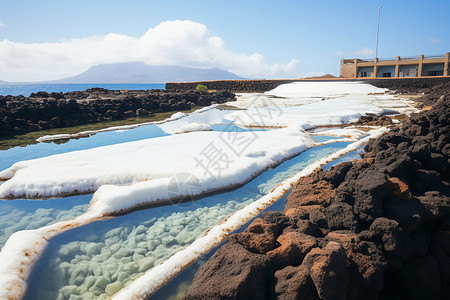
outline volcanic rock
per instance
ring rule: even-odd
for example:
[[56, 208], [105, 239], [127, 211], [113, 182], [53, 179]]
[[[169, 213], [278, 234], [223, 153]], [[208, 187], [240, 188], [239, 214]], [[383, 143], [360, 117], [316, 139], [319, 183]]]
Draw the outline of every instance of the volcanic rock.
[[267, 294], [265, 287], [270, 285], [269, 278], [269, 274], [273, 272], [270, 260], [267, 256], [259, 254], [255, 254], [248, 251], [241, 245], [237, 243], [229, 243], [220, 248], [199, 270], [194, 278], [193, 282], [183, 299], [197, 299], [201, 300], [206, 299], [265, 299]]

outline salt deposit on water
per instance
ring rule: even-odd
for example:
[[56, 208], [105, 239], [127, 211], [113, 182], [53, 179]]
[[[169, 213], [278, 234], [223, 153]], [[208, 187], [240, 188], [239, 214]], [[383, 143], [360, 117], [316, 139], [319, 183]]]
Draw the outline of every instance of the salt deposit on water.
[[310, 174], [315, 170], [348, 153], [357, 149], [368, 142], [369, 138], [374, 138], [379, 136], [386, 132], [387, 128], [383, 128], [375, 132], [370, 136], [349, 145], [345, 148], [327, 156], [309, 165], [300, 172], [293, 176], [285, 180], [269, 193], [233, 214], [222, 223], [214, 227], [202, 237], [198, 239], [185, 249], [176, 253], [162, 264], [155, 267], [140, 277], [112, 298], [116, 300], [139, 299], [145, 299], [157, 289], [193, 261], [197, 259], [224, 240], [230, 232], [239, 228], [255, 216], [259, 212], [281, 197], [292, 188], [295, 183], [302, 177]]
[[192, 123], [184, 126], [177, 130], [175, 133], [179, 134], [181, 133], [185, 133], [199, 131], [212, 131], [212, 129], [211, 125], [203, 123], [201, 123], [195, 122], [197, 123]]
[[[242, 97], [240, 101], [231, 104], [238, 106], [247, 105], [251, 109], [226, 114], [225, 118], [246, 126], [280, 126], [288, 128], [258, 132], [240, 132], [239, 136], [252, 142], [243, 149], [230, 148], [230, 141], [221, 145], [219, 150], [229, 156], [234, 155], [228, 163], [237, 163], [214, 175], [212, 166], [201, 168], [201, 155], [211, 144], [221, 140], [220, 132], [196, 132], [121, 144], [80, 151], [16, 163], [12, 167], [0, 172], [0, 177], [10, 179], [0, 186], [0, 195], [13, 197], [55, 195], [83, 191], [94, 191], [100, 186], [87, 212], [73, 220], [61, 222], [31, 231], [24, 231], [13, 234], [0, 253], [0, 297], [16, 297], [23, 293], [31, 266], [46, 247], [48, 239], [71, 228], [75, 228], [103, 218], [103, 214], [124, 210], [153, 201], [163, 200], [192, 193], [192, 188], [172, 189], [171, 180], [178, 175], [187, 173], [193, 175], [201, 187], [195, 193], [201, 193], [234, 185], [245, 181], [269, 167], [316, 144], [303, 130], [321, 124], [340, 124], [352, 121], [367, 112], [379, 114], [389, 109], [377, 104], [392, 102], [393, 97], [389, 95], [367, 95], [381, 90], [364, 84], [346, 83], [314, 83], [317, 85], [305, 84], [282, 85], [273, 94], [278, 94], [277, 99], [264, 94], [259, 104], [260, 96]], [[121, 295], [147, 293], [158, 286], [209, 247], [224, 237], [229, 230], [239, 226], [254, 214], [254, 210], [269, 204], [295, 182], [298, 175], [287, 181], [268, 196], [264, 197], [233, 216], [183, 251], [179, 252], [141, 278]], [[289, 95], [279, 96], [286, 87], [307, 95], [310, 104], [303, 105], [305, 98]], [[107, 247], [99, 248], [86, 244], [83, 251], [93, 254]], [[120, 283], [112, 282], [107, 293], [112, 293], [121, 288]], [[289, 98], [287, 105], [297, 105], [297, 107], [283, 107], [283, 99]], [[173, 133], [182, 126], [174, 129], [168, 124], [166, 132]], [[78, 269], [83, 269], [81, 261], [75, 260]], [[174, 194], [167, 196], [168, 187]], [[128, 232], [131, 236], [138, 226]], [[320, 94], [314, 92], [318, 87]], [[189, 122], [195, 122], [195, 116]], [[230, 132], [226, 137], [234, 136]], [[105, 281], [97, 284], [103, 286]], [[97, 283], [97, 278], [91, 287]]]
[[[84, 192], [92, 192], [103, 186], [97, 193], [106, 195], [108, 190], [115, 194], [120, 192], [133, 193], [137, 202], [120, 203], [122, 209], [127, 209], [139, 203], [135, 197], [142, 198], [144, 193], [153, 192], [157, 193], [159, 198], [167, 199], [166, 188], [176, 174], [189, 173], [198, 178], [201, 186], [199, 193], [231, 186], [244, 182], [264, 169], [282, 161], [286, 158], [297, 154], [314, 145], [313, 140], [301, 129], [291, 127], [275, 131], [251, 132], [239, 132], [239, 139], [231, 133], [207, 132], [197, 132], [157, 138], [56, 155], [33, 160], [15, 163], [12, 167], [0, 172], [0, 178], [9, 178], [0, 188], [0, 197], [31, 197], [54, 196]], [[141, 182], [129, 188], [118, 187], [120, 185], [131, 184]], [[114, 185], [105, 187], [106, 183]], [[107, 209], [114, 211], [113, 207]]]
[[[101, 299], [114, 291], [113, 287], [124, 286], [152, 267], [158, 265], [173, 254], [187, 246], [208, 229], [217, 224], [234, 212], [253, 202], [270, 191], [286, 178], [298, 173], [309, 164], [324, 156], [345, 147], [348, 143], [336, 143], [311, 149], [271, 170], [262, 174], [241, 188], [233, 191], [207, 197], [198, 201], [141, 211], [113, 219], [86, 225], [79, 229], [68, 232], [50, 240], [48, 249], [43, 256], [43, 267], [37, 266], [35, 272], [38, 276], [32, 281], [28, 294], [45, 298], [53, 298], [70, 293], [82, 295], [83, 299]], [[89, 268], [82, 267], [89, 265]]]

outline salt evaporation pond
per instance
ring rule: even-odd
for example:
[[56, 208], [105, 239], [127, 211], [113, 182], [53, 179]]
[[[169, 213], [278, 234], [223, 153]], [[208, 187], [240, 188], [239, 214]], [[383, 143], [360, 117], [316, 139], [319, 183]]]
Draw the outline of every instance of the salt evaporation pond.
[[[50, 239], [47, 247], [32, 270], [25, 299], [104, 299], [111, 296], [145, 272], [160, 264], [177, 252], [185, 248], [207, 231], [235, 212], [265, 195], [284, 180], [297, 173], [314, 161], [345, 147], [349, 143], [335, 142], [341, 137], [327, 136], [326, 129], [323, 136], [311, 135], [315, 141], [332, 143], [310, 149], [261, 174], [241, 187], [204, 197], [200, 200], [144, 209], [82, 226], [62, 233]], [[182, 129], [239, 132], [263, 130], [274, 130], [279, 127], [307, 129], [322, 125], [339, 125], [355, 120], [361, 115], [369, 112], [379, 114], [394, 106], [398, 111], [410, 109], [406, 102], [402, 102], [390, 95], [368, 95], [381, 90], [365, 84], [349, 83], [306, 83], [285, 85], [263, 95], [254, 94], [240, 95], [238, 101], [229, 103], [240, 109], [248, 106], [249, 110], [223, 110], [214, 106], [186, 116], [177, 115], [177, 120], [130, 129], [102, 132], [89, 137], [69, 141], [63, 144], [43, 143], [0, 151], [0, 171], [19, 161], [75, 151], [173, 135]], [[18, 200], [0, 201], [0, 232], [4, 241], [14, 231], [40, 227], [83, 214], [92, 195], [84, 195], [40, 201]], [[333, 164], [353, 158], [361, 152], [360, 148], [323, 167], [328, 168]], [[281, 135], [291, 139], [284, 129], [279, 131]], [[0, 270], [0, 277], [8, 271]], [[259, 107], [265, 107], [266, 111], [260, 111]], [[0, 298], [5, 292], [0, 291]]]
[[[191, 284], [195, 274], [202, 264], [206, 262], [221, 246], [227, 242], [228, 239], [201, 257], [196, 262], [189, 266], [160, 289], [148, 298], [148, 300], [163, 300], [167, 299], [176, 300], [181, 299]], [[243, 232], [253, 220], [261, 215], [265, 211], [274, 211], [283, 212], [286, 203], [286, 199], [289, 194], [288, 192], [286, 195], [279, 199], [252, 219], [246, 225], [235, 231], [233, 233]], [[327, 170], [341, 162], [348, 161], [355, 159], [359, 159], [360, 155], [363, 151], [363, 147], [361, 147], [356, 150], [344, 155], [322, 167], [322, 169]], [[314, 139], [323, 142], [332, 139], [336, 139], [336, 137], [330, 136], [315, 136]]]
[[[12, 201], [0, 201], [0, 250], [11, 234], [20, 230], [35, 229], [61, 221], [71, 219], [86, 212], [92, 194], [43, 200], [42, 201], [19, 199]], [[155, 124], [126, 130], [116, 130], [93, 135], [88, 138], [73, 139], [61, 144], [52, 142], [34, 144], [23, 147], [16, 147], [6, 150], [0, 151], [0, 170], [5, 169], [18, 161], [38, 158], [52, 155], [133, 141], [171, 135], [164, 131], [160, 126]], [[192, 119], [220, 123], [212, 126], [214, 131], [232, 131], [236, 132], [249, 131], [259, 131], [265, 129], [246, 129], [230, 123], [224, 123], [223, 116], [228, 112], [218, 109], [210, 109], [195, 115], [191, 115], [179, 120], [173, 121], [171, 126], [175, 128], [190, 123]]]
[[41, 200], [43, 201], [33, 201], [22, 199], [11, 201], [4, 201], [0, 200], [0, 251], [10, 235], [18, 231], [23, 230], [37, 229], [60, 221], [69, 220], [86, 212], [89, 203], [91, 199], [92, 195], [82, 195], [64, 198]]
[[105, 299], [146, 271], [188, 245], [208, 229], [217, 224], [237, 210], [260, 198], [285, 179], [297, 173], [311, 163], [346, 146], [350, 143], [334, 143], [313, 148], [260, 175], [245, 185], [233, 191], [206, 197], [200, 200], [138, 211], [109, 220], [92, 223], [64, 233], [50, 240], [48, 248], [34, 269], [30, 279], [30, 284], [25, 299], [65, 299], [72, 295], [80, 295], [80, 299]]

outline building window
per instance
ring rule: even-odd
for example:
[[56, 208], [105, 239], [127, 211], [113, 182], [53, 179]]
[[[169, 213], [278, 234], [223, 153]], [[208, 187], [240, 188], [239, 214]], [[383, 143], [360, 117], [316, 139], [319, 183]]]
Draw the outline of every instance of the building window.
[[440, 71], [429, 71], [427, 72], [427, 76], [441, 76], [443, 75], [443, 71], [439, 70]]
[[391, 72], [383, 72], [382, 75], [382, 77], [391, 77]]
[[371, 77], [372, 73], [373, 72], [361, 71], [359, 72], [360, 76], [358, 77]]

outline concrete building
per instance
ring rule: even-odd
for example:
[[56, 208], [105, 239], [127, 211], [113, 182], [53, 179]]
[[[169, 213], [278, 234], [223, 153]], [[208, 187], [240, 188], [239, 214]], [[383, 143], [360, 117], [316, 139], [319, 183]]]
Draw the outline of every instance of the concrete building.
[[368, 78], [391, 77], [417, 77], [440, 76], [449, 76], [449, 69], [450, 53], [448, 52], [442, 55], [426, 56], [422, 55], [415, 57], [400, 57], [384, 59], [375, 58], [374, 60], [352, 59], [342, 59], [340, 66], [340, 76], [344, 78]]

